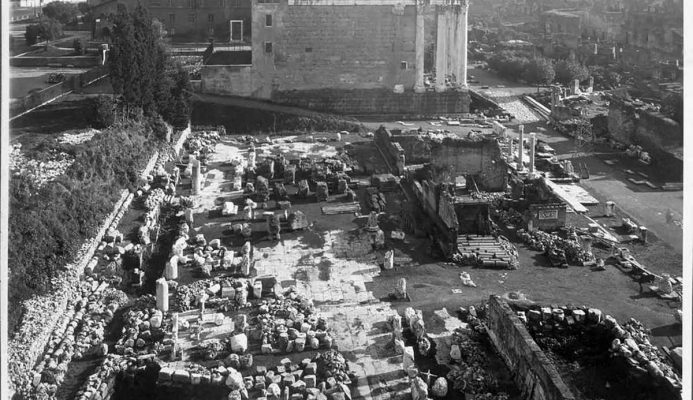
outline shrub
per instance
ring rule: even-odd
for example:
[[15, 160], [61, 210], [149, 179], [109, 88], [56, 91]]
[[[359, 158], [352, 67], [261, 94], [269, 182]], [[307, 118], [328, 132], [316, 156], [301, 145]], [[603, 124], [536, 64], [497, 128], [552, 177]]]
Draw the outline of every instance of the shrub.
[[142, 133], [145, 127], [137, 123], [130, 123], [111, 128], [94, 137], [91, 141], [75, 146], [74, 151], [76, 160], [63, 175], [39, 189], [32, 182], [31, 178], [26, 176], [14, 176], [10, 182], [10, 198], [8, 258], [11, 266], [8, 273], [9, 321], [17, 322], [21, 313], [21, 301], [37, 294], [45, 294], [52, 290], [52, 280], [62, 272], [66, 264], [73, 261], [79, 247], [85, 239], [93, 235], [113, 207], [122, 189], [134, 189], [139, 177], [139, 171], [146, 165], [156, 141], [145, 139]]
[[73, 47], [77, 55], [84, 55], [86, 52], [86, 48], [83, 39], [79, 38], [75, 38], [73, 42]]
[[565, 85], [569, 85], [576, 79], [583, 81], [588, 79], [590, 73], [587, 67], [586, 67], [575, 60], [560, 60], [555, 67], [555, 77], [557, 81]]
[[160, 115], [156, 115], [151, 117], [147, 119], [147, 128], [153, 133], [154, 137], [161, 141], [166, 140], [169, 128], [169, 127]]
[[112, 125], [115, 121], [115, 110], [114, 103], [111, 97], [106, 95], [100, 95], [93, 100], [91, 114], [92, 121], [91, 122], [92, 126], [99, 129], [106, 128]]
[[79, 12], [78, 6], [72, 3], [65, 2], [61, 1], [54, 1], [47, 4], [43, 9], [43, 13], [46, 17], [54, 19], [58, 21], [63, 24], [69, 24], [74, 22]]
[[549, 84], [554, 80], [555, 74], [553, 65], [551, 61], [542, 57], [536, 57], [527, 64], [522, 76], [529, 84]]
[[33, 24], [31, 25], [27, 25], [25, 32], [25, 39], [27, 46], [31, 46], [37, 43], [39, 34], [40, 35], [41, 30], [39, 25], [37, 24]]

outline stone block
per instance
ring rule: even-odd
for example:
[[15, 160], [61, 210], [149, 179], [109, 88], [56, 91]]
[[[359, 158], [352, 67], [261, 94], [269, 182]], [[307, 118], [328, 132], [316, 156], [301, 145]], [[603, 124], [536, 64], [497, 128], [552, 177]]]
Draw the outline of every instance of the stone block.
[[190, 376], [191, 383], [194, 385], [198, 385], [201, 383], [202, 375], [199, 373], [191, 373]]
[[173, 369], [164, 367], [160, 369], [158, 377], [159, 382], [163, 382], [170, 381], [174, 372]]
[[579, 309], [577, 309], [572, 312], [573, 319], [574, 318], [576, 323], [580, 323], [584, 322], [586, 316], [584, 311]]
[[176, 370], [172, 375], [172, 381], [187, 384], [191, 383], [190, 382], [190, 374], [188, 371], [182, 370]]
[[261, 347], [261, 353], [264, 354], [271, 354], [272, 352], [272, 345], [270, 344], [263, 344]]
[[294, 375], [290, 374], [286, 374], [282, 376], [282, 383], [284, 387], [290, 386], [294, 384], [296, 380]]
[[543, 321], [546, 321], [551, 319], [552, 315], [552, 311], [550, 307], [542, 307], [541, 310], [541, 316]]
[[314, 362], [309, 362], [306, 366], [304, 370], [304, 374], [307, 375], [315, 375], [317, 371], [317, 364]]
[[257, 365], [255, 369], [256, 369], [256, 374], [265, 376], [264, 375], [267, 373], [267, 367], [265, 366], [261, 366]]
[[591, 309], [588, 309], [587, 318], [588, 321], [594, 323], [600, 323], [602, 319], [602, 314], [601, 310], [593, 308], [589, 308]]
[[317, 379], [316, 375], [305, 375], [303, 378], [304, 383], [305, 381], [306, 387], [307, 388], [315, 388], [317, 384]]

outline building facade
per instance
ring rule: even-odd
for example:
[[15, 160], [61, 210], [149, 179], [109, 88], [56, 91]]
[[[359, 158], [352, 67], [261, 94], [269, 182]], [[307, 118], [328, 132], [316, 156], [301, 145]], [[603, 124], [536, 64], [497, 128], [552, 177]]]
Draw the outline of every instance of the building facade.
[[93, 5], [93, 14], [102, 17], [117, 12], [119, 5], [123, 5], [129, 9], [136, 7], [138, 3], [146, 7], [152, 16], [164, 24], [165, 29], [174, 40], [186, 42], [206, 41], [213, 37], [217, 42], [226, 43], [250, 43], [251, 27], [251, 0], [107, 0]]

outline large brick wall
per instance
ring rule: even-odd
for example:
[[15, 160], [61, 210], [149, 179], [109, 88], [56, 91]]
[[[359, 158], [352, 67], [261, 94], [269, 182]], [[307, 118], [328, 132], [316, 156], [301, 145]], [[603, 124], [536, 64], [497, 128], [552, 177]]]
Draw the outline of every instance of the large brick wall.
[[200, 89], [202, 93], [241, 96], [248, 96], [250, 97], [254, 95], [254, 76], [251, 66], [216, 65], [214, 66], [203, 66], [201, 70], [201, 85]]
[[497, 142], [491, 139], [476, 141], [447, 138], [441, 140], [435, 140], [431, 142], [431, 163], [434, 174], [434, 179], [439, 182], [453, 182], [457, 176], [473, 175], [482, 190], [497, 191], [504, 191], [507, 186], [507, 166], [501, 157], [500, 149]]
[[390, 89], [316, 89], [312, 90], [273, 91], [271, 97], [273, 102], [325, 112], [347, 115], [355, 115], [382, 114], [408, 116], [436, 116], [442, 114], [460, 114], [469, 112], [470, 97], [466, 91], [453, 91], [438, 93], [434, 92], [416, 93], [410, 90], [403, 93], [395, 93]]
[[[399, 13], [393, 5], [353, 6], [309, 5], [289, 6], [285, 0], [278, 3], [255, 3], [253, 11], [252, 31], [253, 39], [253, 65], [257, 68], [262, 80], [270, 81], [271, 87], [265, 90], [316, 89], [320, 88], [361, 89], [385, 88], [392, 89], [399, 84], [407, 88], [413, 87], [415, 76], [415, 6], [407, 6]], [[272, 52], [267, 52], [264, 45], [268, 42], [272, 42]], [[266, 15], [272, 15], [272, 26], [267, 26]], [[405, 70], [401, 62], [407, 62]]]
[[487, 321], [489, 335], [494, 345], [506, 363], [509, 369], [514, 372], [514, 378], [522, 393], [522, 398], [537, 400], [574, 400], [575, 398], [561, 378], [558, 372], [553, 364], [535, 342], [523, 324], [508, 305], [496, 296], [490, 296]]

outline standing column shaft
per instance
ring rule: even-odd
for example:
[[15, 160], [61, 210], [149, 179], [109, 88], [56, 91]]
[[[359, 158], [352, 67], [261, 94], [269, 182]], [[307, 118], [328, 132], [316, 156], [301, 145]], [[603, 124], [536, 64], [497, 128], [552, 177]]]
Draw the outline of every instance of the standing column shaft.
[[461, 0], [460, 13], [458, 17], [458, 28], [459, 32], [458, 41], [458, 51], [457, 49], [459, 60], [457, 73], [457, 80], [463, 87], [467, 87], [467, 64], [468, 60], [467, 55], [468, 34], [467, 30], [468, 24], [468, 0]]
[[447, 29], [447, 47], [446, 51], [447, 55], [447, 68], [448, 74], [453, 80], [453, 76], [456, 75], [456, 70], [457, 66], [456, 59], [457, 55], [456, 40], [456, 15], [454, 11], [454, 6], [450, 6], [446, 11]]
[[530, 153], [529, 168], [529, 172], [532, 173], [534, 172], [535, 164], [535, 157], [536, 137], [536, 133], [530, 133]]
[[524, 144], [524, 126], [520, 124], [519, 129], [519, 136], [518, 157], [518, 171], [520, 171], [524, 170], [523, 160]]
[[436, 76], [435, 89], [439, 92], [445, 91], [446, 87], [445, 80], [447, 73], [447, 23], [444, 6], [437, 6], [437, 24], [436, 47]]
[[424, 18], [424, 5], [417, 5], [416, 12], [417, 12], [416, 19], [415, 55], [416, 59], [415, 71], [416, 76], [414, 89], [416, 93], [425, 91], [424, 80], [424, 64], [425, 44], [424, 37], [425, 39]]

